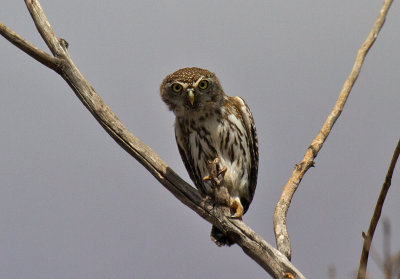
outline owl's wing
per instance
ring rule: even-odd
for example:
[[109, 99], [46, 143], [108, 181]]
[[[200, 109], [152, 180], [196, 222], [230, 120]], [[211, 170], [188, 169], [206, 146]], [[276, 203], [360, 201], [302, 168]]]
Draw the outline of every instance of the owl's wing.
[[194, 166], [194, 160], [193, 158], [188, 151], [189, 150], [188, 143], [188, 136], [184, 134], [182, 129], [179, 124], [178, 120], [176, 120], [175, 127], [175, 136], [179, 152], [185, 167], [191, 179], [194, 183], [197, 189], [198, 189], [204, 194], [206, 194], [206, 190], [204, 186], [202, 178], [197, 175], [198, 172], [195, 171]]
[[251, 159], [250, 171], [249, 180], [249, 199], [248, 204], [243, 204], [245, 210], [246, 212], [252, 200], [255, 192], [257, 182], [258, 168], [259, 157], [258, 150], [258, 141], [255, 124], [252, 114], [249, 108], [243, 99], [239, 97], [234, 97], [235, 101], [236, 101], [237, 107], [241, 114], [247, 133], [248, 137], [248, 141]]

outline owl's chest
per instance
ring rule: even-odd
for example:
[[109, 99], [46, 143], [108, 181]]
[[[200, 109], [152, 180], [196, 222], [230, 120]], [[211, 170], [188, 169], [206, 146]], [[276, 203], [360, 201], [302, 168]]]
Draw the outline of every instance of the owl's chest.
[[191, 122], [187, 131], [187, 138], [190, 151], [195, 158], [202, 159], [201, 157], [211, 160], [221, 154], [223, 150], [223, 142], [225, 137], [228, 132], [227, 127], [223, 120], [216, 117], [210, 117], [204, 120], [198, 119]]
[[222, 160], [232, 162], [237, 159], [237, 155], [243, 152], [243, 155], [245, 155], [246, 138], [247, 134], [245, 128], [241, 119], [232, 114], [227, 115], [221, 114], [208, 116], [207, 118], [203, 117], [189, 120], [184, 126], [188, 150], [187, 150], [195, 161], [199, 164], [205, 165], [208, 161], [213, 160], [217, 157]]

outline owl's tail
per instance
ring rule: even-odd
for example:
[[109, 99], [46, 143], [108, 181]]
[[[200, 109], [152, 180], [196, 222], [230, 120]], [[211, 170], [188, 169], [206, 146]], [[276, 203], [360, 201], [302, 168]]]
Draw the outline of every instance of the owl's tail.
[[221, 247], [225, 245], [230, 246], [234, 244], [234, 241], [231, 239], [221, 231], [221, 230], [214, 226], [212, 226], [212, 228], [210, 236], [211, 240], [218, 246]]

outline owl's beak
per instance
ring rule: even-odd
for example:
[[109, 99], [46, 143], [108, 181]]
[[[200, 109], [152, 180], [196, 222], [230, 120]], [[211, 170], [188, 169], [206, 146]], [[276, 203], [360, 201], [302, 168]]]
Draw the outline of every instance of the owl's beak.
[[194, 97], [195, 99], [194, 93], [192, 88], [191, 88], [187, 90], [188, 92], [188, 97], [191, 104], [193, 107], [194, 101]]

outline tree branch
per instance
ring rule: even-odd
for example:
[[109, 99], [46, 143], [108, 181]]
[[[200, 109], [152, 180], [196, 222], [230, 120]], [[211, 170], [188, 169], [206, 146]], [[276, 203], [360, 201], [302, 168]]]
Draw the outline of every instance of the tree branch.
[[384, 23], [388, 11], [393, 0], [385, 0], [378, 17], [368, 36], [358, 51], [352, 70], [345, 82], [333, 109], [325, 121], [321, 129], [307, 150], [301, 162], [297, 164], [291, 176], [285, 186], [278, 202], [276, 206], [273, 219], [275, 236], [278, 250], [284, 254], [290, 261], [291, 257], [291, 246], [286, 224], [287, 213], [293, 196], [304, 175], [310, 167], [314, 166], [314, 161], [322, 147], [326, 139], [329, 135], [336, 121], [339, 117], [341, 113], [353, 86], [360, 73], [362, 65], [366, 55], [376, 39]]
[[62, 56], [66, 54], [63, 47], [60, 43], [53, 30], [39, 2], [35, 0], [25, 0], [25, 2], [32, 18], [36, 27], [43, 39], [55, 57]]
[[363, 233], [364, 241], [360, 261], [357, 278], [360, 279], [364, 279], [366, 275], [366, 270], [368, 261], [368, 257], [372, 241], [373, 236], [381, 214], [382, 209], [387, 193], [391, 185], [391, 181], [394, 170], [400, 153], [400, 138], [395, 149], [393, 155], [387, 174], [377, 201], [373, 215], [371, 219], [369, 228], [367, 234]]
[[4, 37], [14, 45], [44, 65], [56, 71], [59, 66], [59, 59], [56, 58], [34, 46], [2, 23], [0, 21], [0, 34]]
[[36, 48], [20, 37], [11, 30], [2, 25], [1, 34], [19, 48], [43, 64], [59, 73], [98, 122], [116, 142], [138, 161], [166, 188], [177, 198], [203, 218], [219, 228], [231, 237], [243, 250], [249, 256], [254, 260], [274, 278], [305, 278], [293, 265], [287, 258], [269, 244], [244, 223], [240, 220], [232, 219], [226, 216], [220, 208], [212, 205], [209, 199], [202, 197], [200, 193], [183, 180], [150, 148], [133, 135], [121, 122], [100, 97], [74, 64], [69, 55], [63, 40], [57, 38], [37, 0], [25, 0], [33, 20], [40, 34], [55, 57], [51, 56], [43, 51]]

